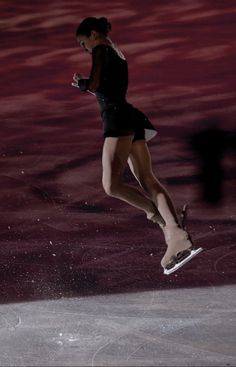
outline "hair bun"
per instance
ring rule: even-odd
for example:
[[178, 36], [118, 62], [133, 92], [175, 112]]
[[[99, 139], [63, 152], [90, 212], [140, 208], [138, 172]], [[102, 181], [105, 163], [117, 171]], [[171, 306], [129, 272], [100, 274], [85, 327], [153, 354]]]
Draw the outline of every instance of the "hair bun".
[[111, 30], [111, 24], [112, 23], [108, 22], [107, 18], [103, 17], [100, 17], [98, 20], [100, 23], [103, 28], [104, 26], [104, 31], [105, 29], [107, 33], [108, 32]]
[[111, 29], [111, 24], [112, 23], [108, 22], [107, 18], [103, 17], [98, 18], [92, 17], [87, 17], [80, 23], [76, 31], [76, 37], [78, 37], [78, 35], [84, 35], [88, 37], [91, 35], [91, 30], [99, 32], [105, 36], [107, 36], [108, 33]]

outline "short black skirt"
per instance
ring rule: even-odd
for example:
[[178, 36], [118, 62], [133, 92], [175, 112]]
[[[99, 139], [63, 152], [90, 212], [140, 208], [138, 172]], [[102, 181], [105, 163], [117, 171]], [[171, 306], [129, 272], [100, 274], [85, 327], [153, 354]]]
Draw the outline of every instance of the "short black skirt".
[[105, 106], [102, 110], [101, 114], [104, 134], [104, 138], [109, 137], [116, 137], [134, 134], [134, 138], [133, 141], [141, 139], [145, 139], [147, 141], [153, 138], [157, 133], [157, 131], [145, 114], [137, 108], [136, 108], [131, 104], [127, 102], [123, 103], [112, 103]]

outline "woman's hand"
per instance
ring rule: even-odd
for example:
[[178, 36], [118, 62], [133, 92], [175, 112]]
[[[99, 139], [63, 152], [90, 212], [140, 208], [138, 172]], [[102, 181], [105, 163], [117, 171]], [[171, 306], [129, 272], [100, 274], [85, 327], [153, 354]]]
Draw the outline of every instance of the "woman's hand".
[[79, 80], [83, 78], [82, 75], [83, 74], [75, 73], [73, 77], [73, 80], [78, 82]]
[[84, 78], [83, 77], [81, 74], [77, 73], [75, 73], [73, 77], [73, 79], [75, 83], [72, 82], [72, 86], [79, 87], [78, 84], [79, 80]]

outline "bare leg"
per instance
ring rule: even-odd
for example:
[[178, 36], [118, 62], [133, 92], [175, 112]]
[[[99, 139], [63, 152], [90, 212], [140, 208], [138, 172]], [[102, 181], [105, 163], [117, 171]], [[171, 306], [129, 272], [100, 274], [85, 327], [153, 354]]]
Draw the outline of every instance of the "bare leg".
[[128, 161], [131, 170], [141, 186], [149, 196], [157, 208], [164, 220], [165, 225], [161, 225], [167, 246], [166, 252], [161, 262], [162, 266], [165, 267], [177, 253], [190, 248], [192, 245], [187, 232], [182, 228], [180, 219], [179, 219], [169, 193], [161, 184], [155, 176], [152, 170], [150, 154], [146, 142], [143, 140], [138, 140], [133, 144]]
[[156, 216], [156, 220], [161, 224], [164, 224], [163, 220], [158, 211], [153, 201], [144, 194], [134, 187], [123, 183], [122, 179], [127, 160], [132, 147], [132, 143], [133, 135], [129, 135], [131, 136], [127, 136], [116, 138], [109, 137], [105, 139], [103, 150], [102, 162], [103, 168], [103, 176], [102, 180], [104, 189], [106, 193], [110, 196], [120, 199], [130, 204], [135, 207], [144, 211], [148, 217]]

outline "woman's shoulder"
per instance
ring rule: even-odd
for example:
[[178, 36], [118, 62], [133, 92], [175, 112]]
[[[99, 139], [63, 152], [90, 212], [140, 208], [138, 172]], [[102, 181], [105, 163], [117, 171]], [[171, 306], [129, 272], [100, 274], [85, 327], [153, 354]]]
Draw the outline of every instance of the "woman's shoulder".
[[106, 51], [107, 53], [108, 49], [109, 46], [105, 44], [99, 44], [97, 45], [92, 49], [92, 53], [93, 55], [98, 54], [105, 54]]
[[105, 51], [114, 53], [120, 58], [125, 61], [126, 61], [125, 57], [121, 51], [116, 47], [113, 45], [105, 43], [103, 43], [96, 45], [93, 49], [93, 53], [99, 52], [99, 51], [103, 52]]
[[93, 49], [92, 51], [95, 52], [100, 49], [105, 49], [109, 47], [109, 45], [104, 43], [103, 43], [96, 45]]

